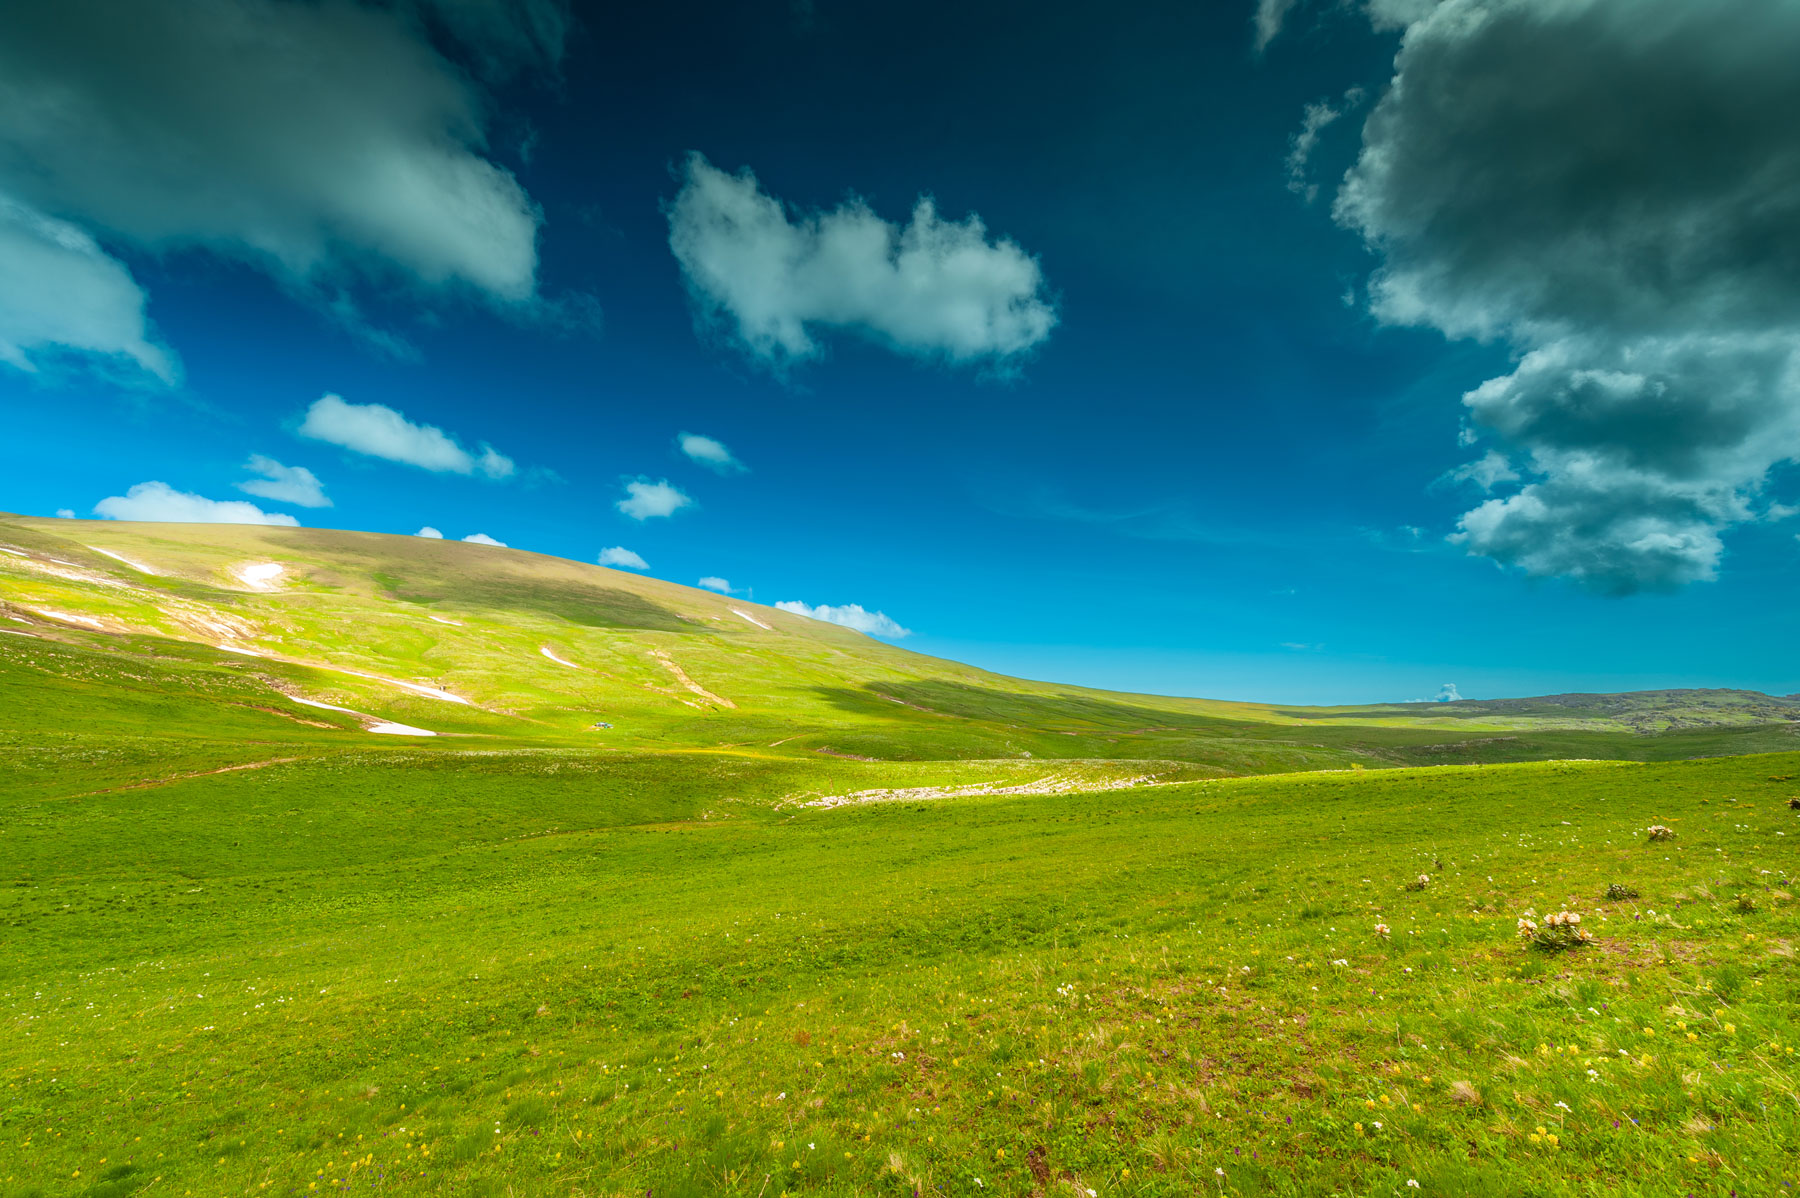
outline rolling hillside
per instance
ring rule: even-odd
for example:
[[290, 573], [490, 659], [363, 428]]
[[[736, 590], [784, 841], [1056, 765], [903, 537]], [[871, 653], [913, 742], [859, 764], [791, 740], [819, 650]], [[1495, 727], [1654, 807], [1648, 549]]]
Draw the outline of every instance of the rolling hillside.
[[418, 538], [294, 528], [152, 525], [0, 517], [1, 735], [52, 731], [71, 744], [90, 737], [117, 746], [209, 741], [291, 743], [300, 751], [383, 745], [713, 752], [819, 763], [910, 781], [905, 764], [975, 783], [1045, 776], [1041, 762], [1085, 762], [1086, 776], [1174, 777], [1405, 764], [1582, 757], [1661, 759], [1791, 748], [1800, 703], [1733, 691], [1312, 709], [1110, 693], [1009, 678], [911, 652], [826, 623], [643, 576], [510, 549]]

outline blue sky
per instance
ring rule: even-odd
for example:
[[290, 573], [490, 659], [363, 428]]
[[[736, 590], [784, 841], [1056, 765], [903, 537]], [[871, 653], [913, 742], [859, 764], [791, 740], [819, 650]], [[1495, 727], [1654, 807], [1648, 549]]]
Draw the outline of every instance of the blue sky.
[[[122, 0], [75, 1], [0, 22], [0, 267], [0, 402], [7, 410], [2, 508], [34, 514], [243, 517], [174, 492], [317, 526], [469, 536], [587, 561], [622, 546], [673, 582], [721, 579], [754, 600], [885, 612], [911, 648], [1017, 674], [1124, 689], [1289, 702], [1422, 700], [1452, 682], [1465, 698], [1696, 685], [1800, 692], [1788, 612], [1795, 579], [1796, 283], [1729, 252], [1739, 241], [1791, 262], [1800, 182], [1776, 121], [1733, 120], [1732, 140], [1661, 111], [1614, 110], [1609, 95], [1652, 96], [1682, 54], [1694, 109], [1795, 114], [1783, 47], [1800, 46], [1798, 22], [1745, 0], [1698, 37], [1673, 0], [1647, 0], [1665, 20], [1627, 38], [1627, 4], [1566, 0], [1088, 6], [778, 3], [568, 9], [553, 0], [197, 1], [180, 16], [145, 17]], [[1547, 89], [1534, 72], [1549, 46], [1580, 54], [1593, 78]], [[281, 44], [292, 78], [277, 87], [238, 42], [250, 28]], [[673, 488], [686, 504], [621, 511], [631, 481]], [[39, 93], [77, 96], [59, 127], [44, 129], [28, 102]], [[741, 469], [683, 453], [683, 432], [724, 445]], [[295, 467], [311, 472], [331, 506], [296, 503]]]

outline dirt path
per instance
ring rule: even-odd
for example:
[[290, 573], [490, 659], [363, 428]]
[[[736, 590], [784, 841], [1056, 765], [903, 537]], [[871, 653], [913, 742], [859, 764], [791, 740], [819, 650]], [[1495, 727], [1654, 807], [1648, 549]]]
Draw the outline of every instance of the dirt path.
[[671, 673], [679, 684], [692, 693], [705, 700], [726, 708], [735, 709], [736, 704], [730, 700], [712, 693], [693, 681], [676, 662], [671, 659], [661, 650], [652, 650], [651, 655]]
[[301, 757], [282, 757], [254, 762], [225, 766], [207, 770], [193, 771], [156, 779], [149, 779], [114, 787], [107, 788], [61, 797], [69, 799], [76, 799], [93, 796], [161, 786], [195, 778], [233, 772], [258, 769], [305, 760]]
[[[841, 795], [818, 796], [798, 803], [804, 807], [829, 808], [879, 802], [901, 802], [984, 796], [1039, 795], [1098, 792], [1156, 786], [1180, 785], [1180, 781], [1168, 782], [1157, 781], [1160, 775], [1140, 775], [1127, 778], [1095, 779], [1063, 775], [1049, 775], [1030, 782], [1011, 784], [995, 782], [948, 786], [864, 790]], [[789, 796], [789, 800], [805, 799], [803, 795]]]

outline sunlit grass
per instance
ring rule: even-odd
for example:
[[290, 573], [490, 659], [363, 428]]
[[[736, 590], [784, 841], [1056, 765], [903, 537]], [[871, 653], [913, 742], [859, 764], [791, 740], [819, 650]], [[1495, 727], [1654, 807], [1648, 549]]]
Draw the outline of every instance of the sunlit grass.
[[[75, 804], [15, 802], [2, 832], [3, 1193], [312, 1193], [343, 1189], [422, 1193], [1388, 1193], [1568, 1193], [1777, 1192], [1795, 1177], [1800, 1026], [1789, 875], [1800, 822], [1785, 805], [1800, 758], [1747, 758], [1674, 765], [1511, 766], [1218, 781], [1142, 792], [887, 804], [819, 812], [768, 804], [786, 782], [727, 772], [696, 781], [690, 758], [645, 759], [617, 775], [513, 756], [467, 771], [375, 756], [216, 775]], [[1516, 935], [1522, 912], [1579, 910], [1596, 941], [1566, 954], [1535, 952]], [[1660, 821], [1678, 835], [1651, 845], [1643, 829]]]

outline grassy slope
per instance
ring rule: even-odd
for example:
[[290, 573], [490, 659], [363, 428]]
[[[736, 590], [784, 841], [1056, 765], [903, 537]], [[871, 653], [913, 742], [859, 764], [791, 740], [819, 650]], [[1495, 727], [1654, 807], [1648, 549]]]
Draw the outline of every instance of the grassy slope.
[[[532, 751], [464, 758], [413, 750], [298, 762], [83, 798], [9, 801], [0, 846], [12, 884], [0, 893], [0, 1000], [6, 1015], [0, 1193], [309, 1193], [312, 1187], [419, 1193], [976, 1193], [1024, 1193], [1065, 1178], [1068, 1193], [1387, 1193], [1413, 1177], [1434, 1193], [1770, 1193], [1795, 1176], [1800, 927], [1788, 889], [1800, 824], [1785, 807], [1800, 755], [1680, 763], [1461, 767], [1202, 782], [1154, 790], [801, 811], [756, 801], [793, 784], [793, 763]], [[1513, 919], [1568, 904], [1584, 911], [1601, 944], [1566, 960], [1519, 948]], [[1647, 846], [1640, 830], [1655, 819], [1680, 830], [1672, 846]], [[1637, 887], [1638, 901], [1604, 902], [1612, 881]], [[1423, 870], [1434, 882], [1411, 894], [1400, 883]]]
[[[310, 1193], [337, 1188], [415, 1193], [1134, 1193], [1398, 1192], [1408, 1177], [1442, 1193], [1762, 1193], [1798, 1181], [1793, 862], [1800, 755], [1671, 760], [1793, 747], [1787, 704], [1728, 692], [1397, 708], [1303, 710], [1096, 692], [1002, 678], [736, 600], [536, 555], [359, 533], [1, 520], [0, 592], [0, 676], [0, 1195]], [[1207, 779], [1145, 790], [808, 809], [794, 800], [876, 787], [1029, 781], [1049, 772]], [[1602, 943], [1566, 960], [1523, 951], [1511, 933], [1520, 912], [1570, 904], [1586, 912]], [[1626, 756], [1659, 764], [1520, 764], [1225, 778], [1300, 768]], [[368, 735], [359, 718], [293, 703], [296, 694], [452, 734], [429, 740]], [[280, 590], [246, 590], [230, 568], [271, 559], [289, 567]], [[444, 684], [472, 707], [426, 698], [342, 670]], [[1680, 829], [1672, 847], [1642, 842], [1651, 820]], [[1600, 901], [1613, 880], [1638, 887], [1638, 902]], [[684, 688], [658, 652], [730, 707]], [[91, 549], [106, 548], [160, 571], [147, 577]]]
[[[0, 517], [0, 577], [0, 627], [35, 635], [0, 637], [1, 682], [81, 707], [99, 736], [121, 719], [136, 733], [240, 740], [247, 725], [271, 743], [297, 739], [311, 745], [365, 741], [355, 720], [290, 702], [295, 694], [435, 731], [485, 737], [494, 742], [622, 749], [736, 747], [788, 756], [974, 762], [969, 777], [990, 775], [996, 758], [1179, 762], [1221, 774], [1329, 767], [1581, 757], [1660, 759], [1793, 748], [1800, 706], [1736, 691], [1435, 706], [1306, 709], [1102, 692], [1013, 679], [905, 651], [828, 624], [657, 580], [524, 552], [413, 538], [304, 529], [126, 524]], [[80, 734], [82, 720], [41, 718], [22, 702], [0, 718], [18, 732]], [[282, 580], [267, 593], [248, 588], [232, 571], [262, 561], [284, 566]], [[450, 704], [344, 671], [448, 688], [474, 705]], [[88, 706], [98, 692], [144, 696], [137, 715]], [[179, 692], [190, 706], [177, 718], [154, 712]], [[157, 571], [143, 574], [99, 549]], [[298, 720], [334, 724], [324, 736]]]

